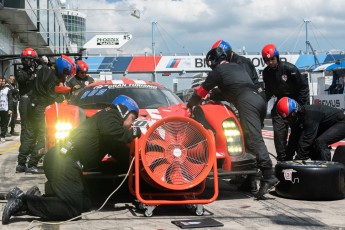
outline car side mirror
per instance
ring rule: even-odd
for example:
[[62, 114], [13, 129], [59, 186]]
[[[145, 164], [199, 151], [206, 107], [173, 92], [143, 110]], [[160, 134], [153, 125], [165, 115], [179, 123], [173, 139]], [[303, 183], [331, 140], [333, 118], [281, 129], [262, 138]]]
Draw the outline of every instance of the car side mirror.
[[71, 88], [66, 86], [55, 86], [55, 92], [59, 94], [63, 94], [71, 92]]

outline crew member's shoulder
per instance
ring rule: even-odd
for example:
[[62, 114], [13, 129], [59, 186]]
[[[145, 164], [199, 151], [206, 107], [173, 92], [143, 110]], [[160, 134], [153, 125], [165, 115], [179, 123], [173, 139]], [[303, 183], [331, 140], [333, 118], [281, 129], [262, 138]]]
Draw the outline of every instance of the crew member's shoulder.
[[298, 70], [298, 68], [293, 64], [289, 62], [283, 61], [282, 60], [279, 64], [279, 66], [282, 68], [289, 69], [293, 70], [291, 69], [295, 70]]

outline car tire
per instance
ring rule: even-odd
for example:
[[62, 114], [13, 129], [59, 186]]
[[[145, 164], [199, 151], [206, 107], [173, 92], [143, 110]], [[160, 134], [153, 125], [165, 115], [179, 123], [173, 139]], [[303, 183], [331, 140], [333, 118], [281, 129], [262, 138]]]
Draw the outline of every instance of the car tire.
[[275, 189], [276, 192], [279, 196], [287, 198], [305, 200], [335, 200], [345, 198], [345, 180], [344, 182], [345, 166], [342, 164], [337, 162], [317, 161], [287, 161], [285, 162], [278, 162], [275, 168], [276, 175], [280, 182]]
[[345, 145], [342, 145], [338, 146], [334, 152], [334, 154], [332, 160], [333, 162], [337, 162], [341, 163], [345, 165]]

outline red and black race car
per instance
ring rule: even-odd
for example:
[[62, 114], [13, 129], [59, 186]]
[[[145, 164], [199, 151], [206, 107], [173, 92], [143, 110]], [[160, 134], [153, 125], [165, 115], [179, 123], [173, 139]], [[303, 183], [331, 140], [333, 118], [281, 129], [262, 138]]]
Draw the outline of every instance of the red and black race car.
[[[160, 119], [174, 116], [191, 117], [201, 123], [204, 127], [213, 131], [215, 137], [217, 162], [219, 175], [238, 174], [244, 174], [253, 173], [251, 166], [255, 163], [255, 159], [252, 155], [245, 152], [242, 131], [237, 118], [235, 114], [229, 105], [219, 102], [206, 102], [195, 108], [192, 114], [178, 96], [162, 85], [154, 82], [123, 78], [120, 80], [109, 80], [96, 82], [82, 89], [78, 92], [73, 94], [69, 100], [62, 103], [56, 103], [46, 107], [46, 151], [55, 145], [60, 144], [68, 135], [71, 130], [84, 120], [92, 116], [100, 110], [109, 106], [114, 99], [120, 95], [125, 95], [134, 99], [137, 103], [139, 107], [139, 116], [134, 125], [140, 126], [143, 134], [145, 135], [147, 129]], [[113, 159], [107, 155], [103, 160], [103, 163], [99, 170], [103, 172], [115, 172], [119, 174], [118, 170], [110, 170], [120, 168], [114, 164], [119, 164], [124, 165], [124, 162], [128, 162], [128, 157], [122, 153], [118, 153], [119, 159]], [[57, 92], [66, 93], [65, 87], [57, 87]], [[143, 136], [139, 139], [143, 140]]]

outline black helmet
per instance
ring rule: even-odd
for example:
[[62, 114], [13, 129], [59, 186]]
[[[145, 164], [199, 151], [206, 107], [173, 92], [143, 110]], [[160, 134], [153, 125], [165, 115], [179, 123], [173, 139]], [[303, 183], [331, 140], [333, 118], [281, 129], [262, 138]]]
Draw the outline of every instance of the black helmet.
[[211, 68], [212, 70], [215, 69], [218, 64], [220, 64], [221, 61], [226, 60], [227, 56], [227, 55], [224, 49], [220, 47], [218, 47], [213, 49], [212, 49], [207, 53], [206, 58], [206, 62], [207, 66]]

